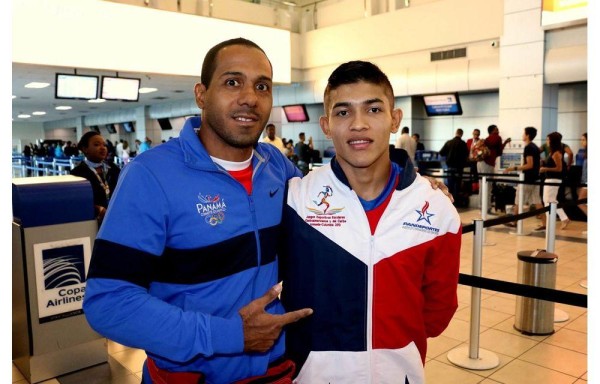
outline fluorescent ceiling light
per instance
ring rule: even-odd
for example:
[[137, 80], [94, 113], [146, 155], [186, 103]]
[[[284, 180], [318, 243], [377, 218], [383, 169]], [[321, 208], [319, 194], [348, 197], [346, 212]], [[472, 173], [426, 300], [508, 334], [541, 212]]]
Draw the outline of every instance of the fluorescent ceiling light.
[[43, 111], [36, 111], [32, 113], [32, 115], [39, 116], [45, 115], [47, 113]]
[[54, 109], [59, 110], [69, 110], [73, 108], [70, 106], [58, 106]]
[[50, 84], [51, 83], [37, 82], [32, 82], [25, 85], [25, 88], [30, 88], [39, 89], [48, 87]]
[[20, 114], [16, 117], [21, 118], [30, 118], [31, 116], [27, 114]]
[[12, 94], [12, 99], [17, 98], [17, 96], [13, 95]]
[[143, 87], [144, 88], [139, 88], [139, 90], [138, 92], [142, 94], [156, 92], [157, 90], [157, 88]]
[[91, 99], [87, 101], [90, 103], [103, 103], [107, 100], [100, 98], [96, 99]]

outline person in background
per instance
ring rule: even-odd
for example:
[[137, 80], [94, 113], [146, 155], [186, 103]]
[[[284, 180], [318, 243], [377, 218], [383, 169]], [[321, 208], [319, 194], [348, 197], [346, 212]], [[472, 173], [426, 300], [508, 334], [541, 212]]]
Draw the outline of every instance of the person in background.
[[76, 144], [71, 141], [67, 141], [67, 142], [64, 147], [64, 149], [63, 151], [66, 157], [69, 158], [72, 156], [77, 156], [79, 155], [79, 151], [77, 148]]
[[[540, 167], [540, 173], [544, 173], [546, 177], [543, 189], [543, 202], [546, 207], [551, 203], [557, 203], [558, 191], [566, 172], [566, 166], [562, 149], [561, 135], [557, 132], [553, 132], [547, 136], [546, 142], [550, 150], [549, 156], [546, 160], [545, 166]], [[563, 208], [558, 208], [557, 213], [561, 222], [561, 230], [566, 229], [570, 221]], [[546, 229], [545, 223], [535, 228], [538, 232]], [[546, 215], [547, 219], [549, 215], [547, 211]]]
[[122, 143], [122, 156], [121, 158], [123, 166], [127, 165], [130, 161], [131, 160], [130, 153], [130, 148], [127, 140], [123, 140]]
[[113, 163], [107, 160], [107, 151], [106, 143], [101, 134], [95, 131], [87, 131], [81, 138], [78, 144], [78, 148], [84, 155], [84, 160], [71, 170], [70, 174], [76, 176], [82, 177], [88, 180], [91, 184], [93, 195], [95, 216], [100, 224], [103, 221], [109, 202], [115, 191], [120, 174], [120, 169]]
[[134, 144], [134, 151], [132, 152], [130, 152], [130, 156], [133, 157], [138, 154], [140, 153], [140, 148], [142, 143], [141, 142], [139, 139], [135, 139]]
[[471, 193], [479, 193], [479, 178], [477, 170], [477, 162], [483, 159], [483, 157], [479, 158], [479, 153], [481, 150], [481, 146], [477, 144], [482, 144], [483, 140], [480, 137], [480, 130], [475, 128], [472, 133], [472, 137], [468, 139], [466, 143], [469, 151], [469, 155], [468, 162], [470, 168], [471, 180]]
[[54, 157], [59, 159], [63, 159], [66, 158], [66, 157], [63, 150], [63, 144], [64, 143], [60, 142], [58, 143], [57, 143], [54, 149]]
[[115, 161], [114, 160], [115, 154], [115, 147], [111, 140], [107, 139], [106, 138], [107, 155], [107, 159], [111, 162]]
[[[539, 184], [533, 184], [539, 182], [540, 168], [541, 161], [539, 148], [533, 141], [537, 135], [537, 129], [533, 127], [525, 127], [522, 138], [525, 144], [523, 152], [523, 164], [510, 167], [505, 169], [504, 173], [515, 171], [523, 171], [525, 183], [532, 183], [522, 185], [523, 191], [523, 205], [529, 207], [532, 205], [537, 209], [542, 209], [542, 203], [540, 197], [540, 189]], [[519, 204], [518, 192], [515, 196], [514, 206], [515, 212]], [[504, 225], [515, 228], [517, 226], [517, 222], [509, 222]], [[544, 227], [543, 220], [538, 227]]]
[[[476, 128], [475, 128], [472, 133], [472, 137], [467, 140], [466, 142], [468, 150], [471, 151], [474, 149], [474, 144], [476, 144], [480, 139], [480, 130]], [[470, 153], [469, 158], [473, 158], [477, 157]]]
[[465, 142], [462, 138], [464, 131], [460, 128], [458, 128], [453, 139], [447, 141], [439, 151], [440, 155], [446, 157], [446, 163], [449, 168], [448, 171], [450, 174], [448, 180], [450, 193], [457, 199], [459, 197], [461, 189], [463, 172], [468, 160], [469, 151]]
[[118, 159], [122, 162], [123, 158], [123, 144], [124, 140], [122, 139], [121, 138], [115, 147], [115, 154]]
[[286, 143], [286, 156], [296, 165], [298, 161], [298, 157], [295, 152], [294, 147], [294, 143], [292, 139], [288, 139]]
[[[588, 144], [587, 136], [587, 132], [582, 134], [581, 139], [581, 147], [578, 151], [576, 157], [576, 164], [581, 167], [581, 177], [579, 185], [578, 194], [578, 200], [587, 199], [587, 194], [588, 190], [587, 185], [588, 181], [587, 174], [588, 155], [587, 150]], [[583, 213], [587, 216], [587, 203], [578, 206]], [[584, 231], [586, 235], [588, 231]]]
[[[504, 142], [499, 134], [499, 128], [494, 124], [488, 126], [488, 136], [483, 143], [486, 149], [481, 152], [483, 153], [482, 159], [477, 162], [477, 173], [489, 176], [495, 172], [496, 159], [501, 156], [506, 145], [511, 142], [511, 138], [507, 138]], [[488, 208], [487, 213], [492, 215], [491, 206], [491, 192], [486, 197], [482, 196], [480, 189], [480, 201], [484, 198], [486, 198], [488, 203]]]
[[152, 147], [152, 141], [149, 137], [145, 137], [145, 138], [144, 142], [141, 143], [139, 147], [139, 154], [140, 154], [148, 150]]
[[285, 155], [287, 151], [281, 138], [276, 135], [276, 126], [272, 123], [268, 123], [265, 129], [267, 135], [263, 137], [262, 142], [264, 142], [272, 145], [279, 149]]
[[31, 157], [32, 155], [32, 150], [30, 145], [25, 145], [22, 152], [23, 156], [27, 157]]
[[[571, 167], [574, 161], [574, 154], [572, 150], [569, 145], [565, 143], [561, 143], [561, 152], [568, 158], [564, 161], [568, 170]], [[551, 151], [546, 141], [540, 147], [540, 152], [542, 156], [542, 165], [544, 165], [549, 156]], [[556, 132], [559, 136], [562, 142], [562, 135], [560, 132]]]
[[[258, 142], [272, 110], [272, 66], [264, 51], [250, 40], [237, 38], [219, 43], [209, 50], [202, 65], [201, 82], [194, 86], [195, 101], [202, 112], [202, 123], [199, 117], [187, 118], [179, 137], [140, 154], [126, 166], [94, 245], [83, 306], [88, 323], [100, 334], [121, 344], [144, 350], [148, 356], [143, 366], [143, 383], [196, 383], [227, 384], [249, 379], [272, 384], [278, 375], [289, 376], [293, 373], [293, 362], [283, 359], [284, 339], [281, 334], [284, 326], [311, 314], [308, 308], [286, 313], [278, 299], [282, 287], [278, 282], [278, 260], [279, 228], [287, 179], [302, 174], [275, 146]], [[122, 228], [136, 228], [126, 232]]]
[[324, 94], [325, 115], [319, 119], [325, 135], [333, 141], [336, 152], [330, 163], [315, 169], [302, 179], [296, 178], [290, 180], [287, 204], [284, 209], [281, 266], [281, 277], [284, 287], [281, 297], [287, 311], [309, 306], [315, 310], [311, 317], [289, 326], [286, 331], [286, 354], [301, 368], [293, 383], [424, 383], [424, 365], [428, 337], [436, 337], [446, 328], [457, 308], [457, 290], [461, 242], [461, 222], [457, 211], [444, 194], [432, 189], [428, 181], [417, 174], [406, 152], [395, 148], [398, 155], [392, 163], [389, 145], [390, 136], [397, 131], [402, 118], [402, 111], [394, 108], [393, 89], [387, 77], [374, 63], [354, 61], [340, 65], [330, 76]]
[[425, 147], [423, 143], [421, 142], [420, 141], [420, 135], [417, 133], [413, 133], [412, 138], [416, 143], [416, 151], [420, 151], [425, 150]]
[[304, 132], [299, 132], [299, 139], [295, 146], [295, 152], [298, 157], [298, 168], [304, 173], [302, 174], [307, 174], [309, 170], [309, 165], [312, 160], [312, 156], [313, 146], [312, 135], [309, 139], [309, 143], [305, 143], [306, 138]]
[[415, 160], [416, 148], [416, 142], [412, 138], [409, 133], [409, 128], [405, 126], [401, 131], [401, 135], [397, 138], [395, 146], [397, 148], [404, 149], [408, 154], [414, 165]]
[[[569, 199], [575, 201], [577, 193], [577, 185], [580, 178], [580, 170], [575, 167], [577, 169], [571, 169], [574, 162], [574, 154], [571, 148], [565, 143], [561, 143], [561, 151], [564, 158], [566, 155], [565, 164], [565, 174], [563, 178], [563, 182], [559, 188], [557, 197], [557, 201], [562, 202], [566, 200], [566, 191], [570, 192]], [[544, 142], [540, 148], [540, 152], [542, 157], [542, 165], [545, 165], [550, 155], [550, 149], [546, 141]], [[562, 141], [562, 135], [560, 132], [556, 132]], [[566, 188], [570, 187], [568, 191]]]

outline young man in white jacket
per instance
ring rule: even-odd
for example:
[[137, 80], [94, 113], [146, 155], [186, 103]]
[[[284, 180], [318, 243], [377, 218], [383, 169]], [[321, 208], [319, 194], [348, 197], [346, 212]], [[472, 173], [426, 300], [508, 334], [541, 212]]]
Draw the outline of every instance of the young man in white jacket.
[[312, 316], [287, 328], [286, 355], [296, 362], [299, 372], [294, 383], [391, 383], [423, 383], [427, 338], [437, 336], [446, 328], [457, 308], [457, 289], [462, 228], [459, 215], [449, 199], [441, 191], [432, 189], [430, 182], [416, 173], [405, 150], [395, 149], [390, 155], [389, 136], [397, 131], [402, 118], [402, 111], [394, 108], [393, 90], [387, 77], [378, 67], [368, 62], [354, 61], [340, 65], [330, 76], [324, 99], [325, 115], [319, 119], [322, 130], [334, 143], [336, 155], [330, 163], [311, 172], [303, 178], [292, 178], [283, 217], [283, 250], [280, 262], [281, 277], [285, 288], [281, 297], [286, 310], [309, 307], [315, 311]]

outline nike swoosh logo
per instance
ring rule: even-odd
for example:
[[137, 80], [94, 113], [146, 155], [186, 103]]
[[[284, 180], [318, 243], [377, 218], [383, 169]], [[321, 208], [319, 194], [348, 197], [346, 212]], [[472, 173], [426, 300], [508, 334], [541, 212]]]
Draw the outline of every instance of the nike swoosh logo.
[[275, 189], [274, 191], [270, 191], [269, 194], [271, 198], [278, 192], [279, 188]]

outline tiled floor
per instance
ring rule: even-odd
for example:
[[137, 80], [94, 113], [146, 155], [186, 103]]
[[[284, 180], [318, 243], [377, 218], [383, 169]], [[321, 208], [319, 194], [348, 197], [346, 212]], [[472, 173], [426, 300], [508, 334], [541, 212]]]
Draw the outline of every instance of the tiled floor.
[[[502, 383], [506, 384], [545, 383], [555, 384], [570, 383], [587, 383], [587, 352], [587, 308], [556, 304], [569, 317], [567, 321], [555, 324], [555, 333], [548, 336], [526, 336], [514, 329], [515, 296], [486, 290], [481, 291], [481, 302], [479, 336], [479, 348], [499, 358], [499, 365], [493, 369], [483, 370], [464, 369], [453, 364], [447, 358], [448, 352], [458, 347], [469, 346], [471, 307], [471, 287], [460, 285], [459, 290], [459, 308], [448, 328], [438, 338], [430, 339], [425, 367], [427, 383], [434, 384]], [[517, 252], [547, 247], [544, 233], [530, 232], [538, 224], [534, 218], [524, 220], [524, 236], [510, 234], [516, 230], [502, 226], [486, 228], [482, 262], [482, 276], [512, 282], [517, 281]], [[581, 233], [587, 229], [586, 223], [573, 221], [566, 230], [556, 229], [555, 252], [558, 256], [556, 289], [588, 295], [582, 284], [587, 278], [587, 236]], [[109, 363], [101, 365], [44, 382], [44, 384], [80, 384], [87, 383], [124, 384], [140, 383], [141, 369], [145, 353], [108, 341]], [[472, 269], [473, 233], [463, 234], [463, 243], [461, 255], [461, 273], [470, 274]], [[469, 224], [480, 215], [476, 210], [461, 212], [463, 224]], [[26, 384], [26, 380], [13, 364], [13, 383]]]

